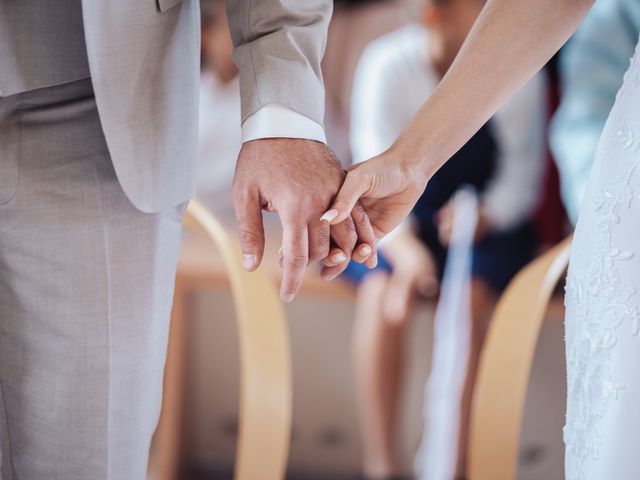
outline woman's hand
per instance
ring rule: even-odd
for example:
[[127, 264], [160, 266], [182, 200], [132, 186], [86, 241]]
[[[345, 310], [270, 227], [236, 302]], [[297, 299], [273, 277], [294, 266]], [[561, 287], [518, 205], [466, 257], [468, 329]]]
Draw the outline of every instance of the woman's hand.
[[[430, 176], [449, 158], [472, 137], [475, 132], [530, 78], [541, 68], [570, 36], [588, 11], [594, 0], [489, 0], [472, 28], [455, 60], [435, 91], [408, 124], [394, 145], [384, 153], [351, 169], [332, 207], [321, 218], [334, 226], [346, 219], [359, 198], [370, 218], [376, 239], [383, 237], [402, 221], [412, 209], [423, 191]], [[339, 266], [323, 271], [323, 277], [330, 279], [336, 276], [332, 271]]]
[[489, 0], [483, 9], [456, 58], [437, 88], [409, 123], [394, 145], [383, 154], [353, 168], [349, 173], [332, 207], [321, 217], [333, 225], [346, 219], [359, 197], [369, 216], [377, 238], [384, 236], [404, 219], [416, 202], [425, 187], [429, 176], [425, 172], [433, 173], [449, 158], [530, 78], [539, 70], [569, 37], [590, 8], [594, 0], [540, 0], [533, 3], [528, 0]]
[[[349, 171], [342, 186], [331, 207], [320, 219], [333, 226], [339, 224], [351, 216], [358, 222], [358, 214], [368, 216], [376, 242], [390, 232], [406, 218], [424, 191], [428, 178], [422, 171], [409, 163], [392, 147], [384, 153], [365, 162], [354, 165]], [[327, 280], [333, 280], [347, 267], [349, 258], [338, 248], [333, 248], [323, 262], [322, 276]], [[354, 251], [352, 259], [361, 263], [372, 250], [368, 250], [369, 245], [364, 244]], [[365, 263], [371, 268], [377, 264], [377, 258], [373, 244], [373, 252]]]
[[369, 217], [370, 222], [377, 240], [385, 236], [406, 218], [425, 189], [428, 178], [422, 171], [404, 160], [403, 156], [397, 153], [392, 147], [384, 153], [365, 162], [353, 166], [348, 173], [345, 180], [330, 209], [320, 218], [332, 225], [338, 224], [349, 217], [354, 207], [359, 200]]

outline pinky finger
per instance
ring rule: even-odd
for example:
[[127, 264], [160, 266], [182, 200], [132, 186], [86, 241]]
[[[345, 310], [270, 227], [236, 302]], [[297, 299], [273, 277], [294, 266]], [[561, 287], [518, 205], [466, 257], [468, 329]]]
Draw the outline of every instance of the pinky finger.
[[341, 264], [332, 266], [323, 266], [321, 271], [321, 275], [324, 280], [331, 281], [338, 277], [338, 276], [345, 271], [349, 264], [348, 261]]
[[367, 213], [363, 206], [358, 202], [354, 207], [352, 213], [352, 218], [354, 222], [360, 245], [354, 250], [353, 258], [360, 263], [364, 263], [370, 269], [377, 267], [377, 250], [376, 245], [377, 241]]
[[335, 247], [330, 251], [328, 256], [324, 258], [322, 262], [325, 267], [333, 267], [348, 261], [348, 259], [342, 249]]

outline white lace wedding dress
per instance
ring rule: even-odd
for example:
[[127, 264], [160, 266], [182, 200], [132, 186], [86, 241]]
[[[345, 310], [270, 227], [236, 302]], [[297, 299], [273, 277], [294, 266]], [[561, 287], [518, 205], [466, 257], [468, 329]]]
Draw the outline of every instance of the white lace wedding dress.
[[566, 480], [640, 480], [640, 55], [637, 48], [602, 135], [575, 234], [567, 283], [567, 313], [566, 322], [568, 389], [567, 418], [564, 434], [566, 449]]

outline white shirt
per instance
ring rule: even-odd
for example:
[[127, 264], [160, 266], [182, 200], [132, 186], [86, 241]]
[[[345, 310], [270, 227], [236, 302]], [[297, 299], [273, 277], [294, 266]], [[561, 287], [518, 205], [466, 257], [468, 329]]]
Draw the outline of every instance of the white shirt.
[[[352, 97], [351, 126], [351, 145], [354, 162], [359, 162], [380, 154], [392, 145], [408, 122], [438, 85], [440, 78], [427, 57], [428, 33], [422, 25], [413, 24], [401, 28], [374, 41], [364, 51], [355, 74]], [[497, 169], [480, 199], [495, 228], [506, 229], [526, 219], [536, 206], [546, 157], [545, 138], [546, 108], [546, 79], [543, 73], [538, 73], [492, 118], [492, 130], [498, 148]]]

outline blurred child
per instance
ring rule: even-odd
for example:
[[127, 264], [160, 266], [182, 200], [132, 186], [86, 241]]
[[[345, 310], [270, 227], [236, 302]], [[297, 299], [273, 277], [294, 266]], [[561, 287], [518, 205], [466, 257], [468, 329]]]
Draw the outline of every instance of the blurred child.
[[[359, 283], [355, 330], [355, 359], [364, 461], [364, 473], [367, 479], [394, 479], [401, 471], [393, 447], [401, 382], [403, 336], [413, 300], [416, 296], [433, 296], [438, 292], [452, 226], [452, 210], [449, 205], [450, 196], [463, 184], [473, 185], [479, 194], [480, 202], [473, 257], [471, 293], [472, 337], [467, 379], [461, 409], [460, 445], [458, 451], [457, 478], [465, 478], [467, 431], [471, 394], [478, 357], [488, 322], [498, 295], [512, 277], [533, 255], [536, 243], [529, 219], [536, 205], [545, 157], [546, 81], [540, 74], [532, 80], [497, 114], [433, 177], [415, 208], [411, 225], [404, 225], [383, 245], [378, 268], [369, 272], [357, 263], [348, 267], [347, 276]], [[351, 136], [354, 161], [362, 161], [381, 153], [393, 143], [406, 124], [436, 87], [455, 57], [467, 33], [484, 4], [484, 0], [426, 0], [422, 9], [422, 23], [406, 26], [375, 41], [365, 50], [357, 70], [353, 86]]]
[[227, 22], [225, 3], [223, 0], [201, 0], [202, 46], [202, 70], [200, 86], [200, 99], [199, 170], [197, 195], [217, 214], [224, 219], [233, 219], [233, 208], [231, 200], [231, 187], [237, 156], [241, 146], [241, 133], [239, 83], [238, 72], [232, 60], [232, 44]]

